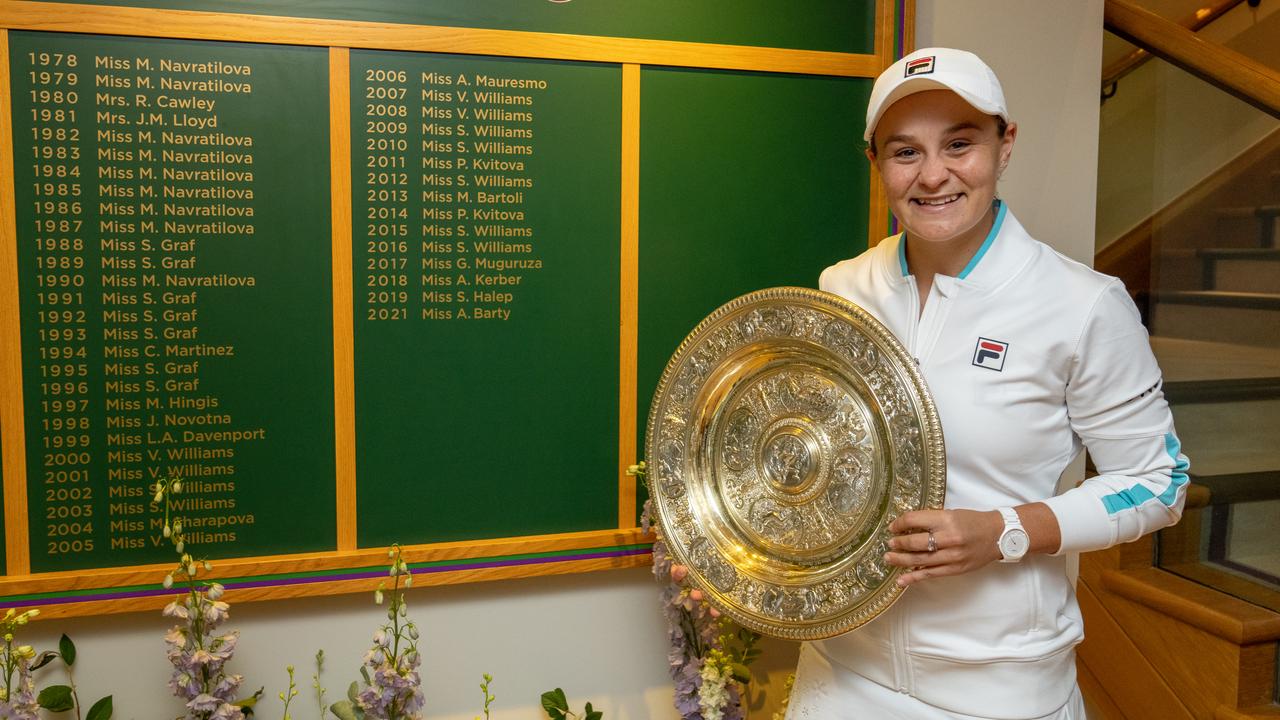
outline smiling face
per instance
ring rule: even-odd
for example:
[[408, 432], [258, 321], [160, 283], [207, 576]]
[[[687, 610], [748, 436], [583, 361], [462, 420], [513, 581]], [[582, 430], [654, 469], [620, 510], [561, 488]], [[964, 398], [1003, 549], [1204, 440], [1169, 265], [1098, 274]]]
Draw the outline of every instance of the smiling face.
[[940, 244], [933, 247], [966, 258], [980, 246], [994, 221], [993, 206], [997, 180], [1012, 151], [1017, 128], [1011, 123], [1000, 136], [997, 118], [977, 110], [952, 91], [939, 89], [914, 93], [892, 104], [877, 123], [869, 155], [879, 169], [891, 210], [903, 226], [909, 239]]

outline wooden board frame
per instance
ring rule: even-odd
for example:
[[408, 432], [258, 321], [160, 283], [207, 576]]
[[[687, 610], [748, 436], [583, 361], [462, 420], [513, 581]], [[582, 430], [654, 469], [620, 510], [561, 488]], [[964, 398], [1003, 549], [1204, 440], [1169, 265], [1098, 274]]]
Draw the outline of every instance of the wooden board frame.
[[[166, 564], [30, 574], [25, 429], [23, 413], [16, 218], [7, 31], [25, 30], [328, 47], [331, 172], [337, 549], [327, 552], [218, 560], [210, 577], [226, 584], [229, 600], [240, 602], [370, 590], [385, 575], [386, 549], [357, 549], [351, 217], [349, 70], [350, 48], [487, 55], [617, 63], [622, 71], [620, 341], [617, 529], [407, 546], [403, 554], [420, 585], [448, 584], [639, 566], [649, 563], [653, 537], [636, 528], [635, 481], [625, 469], [638, 459], [636, 445], [640, 139], [640, 72], [643, 65], [873, 78], [908, 51], [914, 44], [914, 0], [876, 0], [874, 54], [862, 54], [548, 33], [41, 2], [34, 0], [0, 0], [0, 438], [5, 506], [6, 575], [0, 578], [0, 607], [41, 607], [44, 619], [158, 609], [180, 590], [165, 590], [159, 581], [171, 568]], [[867, 227], [870, 246], [887, 235], [892, 222], [873, 167]]]

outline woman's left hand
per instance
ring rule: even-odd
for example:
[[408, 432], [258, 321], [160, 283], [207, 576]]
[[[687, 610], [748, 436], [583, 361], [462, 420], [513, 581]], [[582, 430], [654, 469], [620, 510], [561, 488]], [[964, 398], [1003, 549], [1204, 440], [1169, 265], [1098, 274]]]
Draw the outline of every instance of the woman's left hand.
[[889, 541], [890, 551], [884, 557], [889, 564], [912, 569], [898, 577], [899, 586], [905, 587], [928, 578], [955, 575], [973, 571], [1001, 558], [997, 544], [1004, 525], [1002, 517], [997, 511], [952, 510], [921, 510], [904, 513], [890, 525], [890, 530], [897, 535]]

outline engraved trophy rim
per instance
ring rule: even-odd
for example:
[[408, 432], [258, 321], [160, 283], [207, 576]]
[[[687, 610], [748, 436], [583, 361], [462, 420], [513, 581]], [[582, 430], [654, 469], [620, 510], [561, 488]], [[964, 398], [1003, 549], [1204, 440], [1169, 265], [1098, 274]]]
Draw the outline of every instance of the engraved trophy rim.
[[699, 322], [670, 357], [654, 394], [646, 427], [645, 454], [653, 513], [674, 562], [690, 567], [688, 577], [718, 609], [749, 630], [790, 640], [816, 640], [847, 632], [877, 617], [903, 594], [895, 579], [905, 571], [883, 563], [889, 521], [906, 510], [942, 507], [946, 480], [945, 450], [937, 408], [914, 359], [886, 327], [855, 303], [825, 291], [796, 287], [774, 287], [751, 292], [727, 302]]

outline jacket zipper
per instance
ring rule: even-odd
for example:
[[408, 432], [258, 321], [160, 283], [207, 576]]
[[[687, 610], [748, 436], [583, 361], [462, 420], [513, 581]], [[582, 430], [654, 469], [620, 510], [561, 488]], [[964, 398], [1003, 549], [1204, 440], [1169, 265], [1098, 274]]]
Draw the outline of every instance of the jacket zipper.
[[896, 689], [901, 693], [910, 693], [913, 689], [913, 685], [910, 681], [907, 655], [906, 606], [899, 603], [900, 610], [895, 614], [893, 633], [893, 645], [892, 652]]
[[945, 293], [939, 289], [939, 278], [935, 277], [922, 313], [917, 313], [919, 317], [915, 327], [915, 336], [912, 351], [918, 365], [922, 368], [928, 361], [933, 351], [949, 310], [949, 299]]

